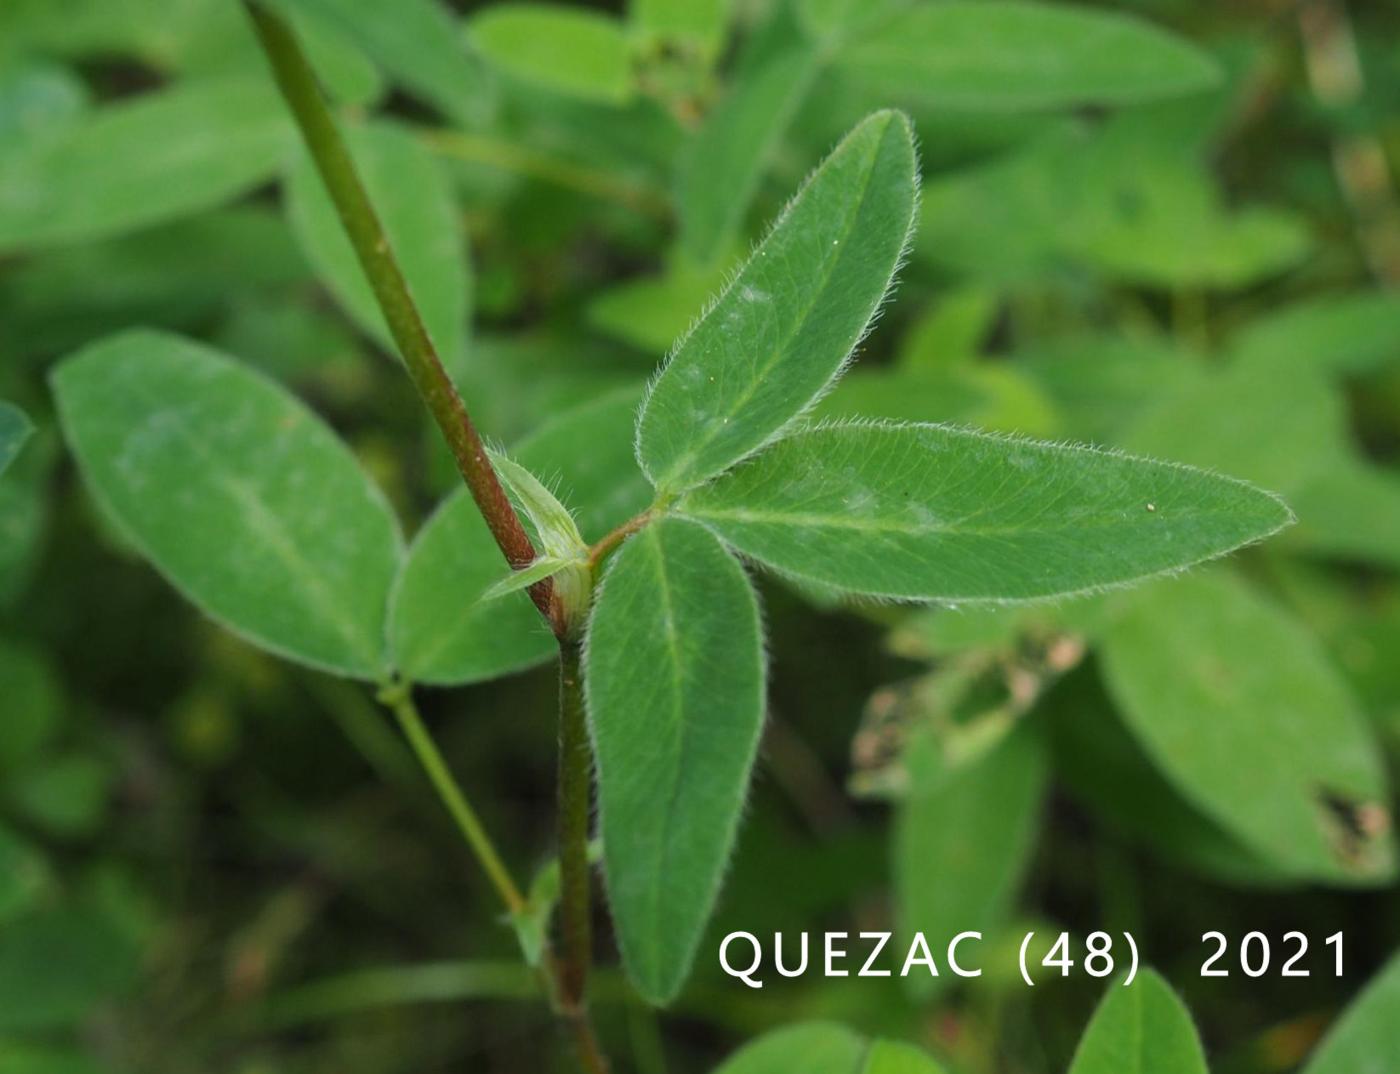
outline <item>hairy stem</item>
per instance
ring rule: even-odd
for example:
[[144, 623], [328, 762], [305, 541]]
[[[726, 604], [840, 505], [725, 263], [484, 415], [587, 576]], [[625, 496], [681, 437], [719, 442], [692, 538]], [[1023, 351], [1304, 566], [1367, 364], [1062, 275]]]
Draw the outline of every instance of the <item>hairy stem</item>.
[[410, 686], [397, 682], [380, 690], [380, 699], [393, 713], [409, 745], [421, 764], [432, 785], [509, 912], [522, 913], [527, 907], [527, 903], [503, 862], [495, 847], [423, 722], [413, 701]]
[[[376, 214], [306, 56], [287, 22], [255, 0], [245, 0], [261, 46], [354, 250], [415, 386], [445, 437], [463, 479], [509, 565], [518, 570], [530, 564], [536, 556], [533, 545], [491, 465], [483, 443], [428, 334], [382, 226]], [[547, 578], [529, 588], [532, 599], [558, 634], [565, 629]]]
[[560, 904], [560, 1000], [566, 1010], [582, 1009], [586, 1003], [586, 982], [591, 960], [590, 887], [588, 841], [590, 810], [590, 755], [582, 690], [581, 645], [574, 641], [560, 643], [560, 707], [558, 777], [558, 838], [561, 883]]
[[652, 509], [635, 516], [608, 533], [589, 549], [588, 558], [590, 569], [596, 571], [603, 560], [627, 538], [647, 525], [655, 517]]

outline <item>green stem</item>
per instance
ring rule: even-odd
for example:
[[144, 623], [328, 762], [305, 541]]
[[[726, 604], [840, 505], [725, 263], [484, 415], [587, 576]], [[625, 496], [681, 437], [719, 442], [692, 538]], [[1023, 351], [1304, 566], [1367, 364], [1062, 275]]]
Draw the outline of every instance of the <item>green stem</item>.
[[393, 713], [405, 737], [436, 791], [509, 912], [516, 914], [526, 911], [527, 903], [508, 871], [495, 847], [423, 722], [413, 701], [410, 686], [398, 682], [381, 690], [380, 699]]
[[[536, 558], [533, 545], [501, 485], [464, 404], [434, 348], [387, 237], [366, 192], [311, 67], [288, 22], [255, 0], [244, 0], [255, 30], [285, 99], [361, 265], [414, 384], [445, 437], [463, 479], [511, 568], [521, 569]], [[552, 586], [547, 578], [530, 588], [531, 598], [558, 633], [564, 629], [552, 597]]]
[[560, 646], [560, 703], [558, 781], [558, 836], [561, 885], [560, 896], [560, 999], [566, 1010], [580, 1010], [586, 1006], [586, 981], [592, 958], [588, 850], [591, 766], [582, 689], [581, 646], [577, 641], [563, 641]]
[[602, 538], [588, 550], [588, 565], [596, 572], [605, 558], [626, 539], [646, 526], [656, 515], [664, 513], [664, 508], [653, 507], [621, 524]]

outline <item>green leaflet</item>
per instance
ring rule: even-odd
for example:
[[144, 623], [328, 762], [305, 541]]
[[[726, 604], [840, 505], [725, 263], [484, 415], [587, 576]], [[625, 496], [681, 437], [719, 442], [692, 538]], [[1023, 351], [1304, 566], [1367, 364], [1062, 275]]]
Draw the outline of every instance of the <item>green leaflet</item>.
[[0, 158], [0, 253], [107, 237], [213, 207], [254, 187], [274, 171], [292, 143], [292, 130], [275, 90], [265, 78], [184, 83], [101, 109], [63, 129], [55, 138], [34, 139]]
[[599, 11], [553, 3], [510, 2], [490, 5], [473, 16], [467, 25], [471, 39], [485, 56], [503, 70], [526, 81], [563, 94], [605, 103], [624, 104], [633, 94], [628, 40], [620, 23]]
[[728, 859], [759, 738], [764, 710], [763, 650], [756, 598], [742, 568], [707, 531], [689, 522], [667, 518], [644, 529], [623, 545], [606, 572], [589, 626], [585, 662], [586, 694], [597, 769], [600, 820], [609, 900], [626, 969], [640, 993], [655, 1004], [672, 1000], [684, 984], [715, 900]]
[[[1032, 730], [1023, 727], [982, 754], [954, 766], [940, 758], [930, 758], [942, 771], [916, 779], [898, 810], [895, 824], [893, 862], [899, 925], [906, 944], [915, 932], [923, 932], [934, 949], [964, 930], [977, 930], [991, 937], [1001, 928], [1029, 863], [1048, 775], [1045, 746]], [[906, 981], [916, 993], [925, 994], [951, 983], [949, 977], [932, 978], [917, 968]], [[912, 747], [931, 754], [936, 747], [925, 734]]]
[[389, 626], [392, 648], [399, 669], [409, 680], [440, 685], [457, 685], [494, 678], [544, 662], [557, 650], [553, 635], [524, 591], [484, 600], [487, 590], [507, 576], [507, 564], [466, 488], [460, 488], [445, 500], [413, 540], [393, 595]]
[[1118, 980], [1114, 981], [1097, 1009], [1076, 1051], [1069, 1074], [1207, 1074], [1206, 1060], [1190, 1014], [1168, 984], [1154, 970], [1144, 967], [1129, 987]]
[[919, 600], [1029, 600], [1121, 584], [1209, 559], [1275, 532], [1291, 519], [1287, 507], [1275, 497], [1243, 483], [1184, 467], [1077, 447], [997, 437], [944, 426], [848, 424], [810, 428], [787, 438], [681, 501], [680, 511], [707, 524], [743, 553], [793, 577], [857, 592]]
[[338, 29], [414, 95], [436, 106], [451, 118], [471, 128], [487, 120], [495, 101], [488, 75], [478, 57], [466, 46], [456, 18], [440, 0], [395, 0], [391, 5], [379, 0], [275, 0], [278, 5], [290, 11], [302, 11]]
[[[405, 129], [385, 122], [347, 131], [347, 140], [362, 178], [432, 340], [444, 361], [452, 361], [464, 350], [470, 310], [471, 275], [463, 229], [456, 199], [443, 169], [433, 154]], [[357, 324], [392, 352], [395, 348], [376, 299], [310, 157], [303, 152], [287, 178], [287, 212], [299, 242], [316, 271]]]
[[878, 1074], [941, 1074], [942, 1068], [919, 1049], [903, 1043], [887, 1040], [867, 1040], [841, 1025], [823, 1022], [808, 1022], [775, 1030], [748, 1044], [715, 1070], [713, 1074]]
[[1400, 957], [1394, 957], [1367, 985], [1365, 989], [1330, 1030], [1303, 1070], [1301, 1074], [1381, 1074], [1392, 1058], [1400, 1053], [1400, 972]]
[[1202, 90], [1219, 82], [1220, 71], [1212, 59], [1195, 46], [1142, 21], [1120, 14], [1023, 0], [947, 0], [939, 4], [908, 4], [857, 36], [838, 52], [839, 67], [894, 98], [927, 100], [945, 108], [1038, 109], [1096, 104], [1129, 104]]
[[0, 474], [4, 473], [33, 432], [33, 427], [26, 415], [18, 407], [0, 399]]
[[1372, 818], [1385, 815], [1388, 793], [1381, 757], [1351, 690], [1303, 626], [1223, 572], [1204, 572], [1160, 583], [1123, 599], [1124, 611], [1102, 638], [1101, 655], [1106, 682], [1127, 724], [1170, 781], [1189, 800], [1270, 862], [1298, 876], [1341, 883], [1374, 884], [1394, 875], [1394, 852], [1389, 834]]
[[890, 286], [909, 235], [917, 189], [915, 157], [909, 120], [895, 112], [880, 112], [860, 123], [819, 167], [776, 222], [775, 227], [708, 313], [680, 343], [653, 385], [638, 421], [638, 455], [645, 471], [662, 492], [680, 492], [720, 472], [764, 444], [811, 403], [836, 376], [860, 340]]
[[93, 496], [126, 537], [192, 602], [232, 630], [283, 656], [338, 673], [374, 680], [389, 671], [383, 638], [387, 598], [402, 553], [397, 522], [382, 495], [357, 466], [352, 455], [319, 419], [279, 386], [198, 344], [163, 333], [132, 331], [96, 343], [60, 364], [52, 378], [62, 425]]
[[699, 266], [710, 266], [728, 249], [743, 222], [764, 168], [808, 92], [821, 66], [818, 43], [805, 32], [792, 10], [791, 0], [781, 0], [769, 19], [744, 46], [726, 92], [685, 147], [678, 166], [676, 188], [682, 251]]

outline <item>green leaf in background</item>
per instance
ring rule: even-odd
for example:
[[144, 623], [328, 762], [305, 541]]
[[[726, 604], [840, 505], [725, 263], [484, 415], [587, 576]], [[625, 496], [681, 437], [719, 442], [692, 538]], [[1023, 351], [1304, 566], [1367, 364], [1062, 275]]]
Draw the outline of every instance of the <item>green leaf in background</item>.
[[206, 347], [166, 334], [134, 330], [94, 344], [58, 366], [52, 379], [63, 428], [94, 498], [124, 535], [190, 600], [227, 627], [278, 654], [330, 671], [377, 680], [389, 671], [384, 635], [388, 595], [402, 555], [397, 521], [380, 491], [367, 479], [344, 444], [312, 413], [278, 386]]
[[35, 62], [18, 62], [0, 66], [0, 150], [8, 153], [41, 139], [53, 137], [82, 116], [88, 107], [88, 91], [81, 79], [61, 66]]
[[0, 474], [3, 474], [33, 432], [33, 426], [23, 411], [4, 400], [0, 400]]
[[1358, 459], [1329, 467], [1301, 486], [1290, 498], [1298, 514], [1298, 524], [1287, 536], [1284, 546], [1310, 555], [1345, 560], [1361, 560], [1400, 569], [1400, 474]]
[[810, 1022], [791, 1026], [772, 1031], [746, 1045], [715, 1070], [712, 1074], [792, 1074], [798, 1070], [806, 1074], [859, 1074], [868, 1045], [859, 1035], [839, 1024], [824, 1022]]
[[12, 922], [0, 930], [0, 1033], [57, 1029], [91, 1016], [98, 1004], [121, 995], [129, 989], [136, 977], [140, 952], [129, 937], [105, 915], [82, 905], [38, 910]]
[[22, 454], [16, 465], [0, 478], [0, 608], [12, 602], [23, 590], [37, 565], [50, 514], [46, 483], [49, 466], [48, 452], [29, 451]]
[[111, 769], [96, 757], [83, 754], [68, 754], [34, 763], [7, 778], [2, 793], [16, 812], [53, 837], [69, 839], [92, 835], [101, 824], [107, 807], [112, 781]]
[[1009, 364], [1040, 388], [1062, 420], [1065, 431], [1077, 439], [1099, 443], [1121, 444], [1130, 429], [1164, 399], [1183, 393], [1210, 372], [1199, 356], [1163, 338], [1077, 334], [1016, 350]]
[[713, 1074], [886, 1074], [942, 1074], [942, 1068], [918, 1048], [891, 1040], [867, 1040], [841, 1025], [825, 1022], [808, 1022], [774, 1030], [743, 1047], [715, 1070]]
[[1159, 767], [1184, 796], [1269, 861], [1298, 876], [1343, 883], [1378, 883], [1393, 876], [1395, 860], [1388, 824], [1388, 792], [1382, 759], [1352, 692], [1306, 629], [1224, 572], [1215, 571], [1168, 580], [1123, 598], [1124, 610], [1101, 640], [1102, 666], [1109, 689], [1127, 723]]
[[666, 275], [628, 280], [598, 294], [589, 304], [587, 318], [590, 326], [658, 358], [664, 355], [678, 338], [684, 335], [704, 309], [708, 298], [723, 287], [726, 278], [722, 267], [695, 269], [683, 261], [671, 266]]
[[525, 592], [515, 592], [486, 602], [485, 592], [507, 575], [508, 566], [466, 488], [459, 488], [439, 507], [413, 540], [393, 595], [390, 625], [393, 655], [400, 671], [411, 681], [443, 685], [457, 685], [494, 678], [539, 664], [556, 652], [556, 641]]
[[618, 388], [546, 422], [512, 449], [514, 458], [555, 487], [561, 499], [572, 509], [583, 537], [592, 543], [645, 509], [651, 501], [652, 489], [637, 464], [632, 427], [642, 398], [641, 386]]
[[1009, 362], [985, 362], [938, 370], [907, 370], [884, 367], [854, 370], [814, 407], [811, 415], [817, 419], [875, 418], [889, 420], [935, 421], [971, 425], [983, 430], [1046, 437], [1061, 432], [1059, 414], [1037, 385]]
[[[471, 277], [464, 228], [450, 183], [434, 155], [405, 129], [386, 122], [347, 131], [347, 141], [430, 336], [444, 361], [451, 361], [464, 350], [470, 310]], [[394, 345], [371, 288], [310, 157], [303, 153], [287, 178], [287, 210], [295, 232], [311, 264], [352, 318], [383, 346], [393, 351]]]
[[1193, 873], [1223, 880], [1234, 887], [1287, 887], [1294, 882], [1177, 791], [1125, 725], [1122, 716], [1091, 669], [1086, 667], [1056, 686], [1037, 706], [1035, 717], [1049, 728], [1057, 783], [1109, 830], [1170, 861], [1181, 863]]
[[609, 15], [590, 9], [543, 2], [509, 2], [493, 4], [475, 13], [467, 24], [471, 40], [489, 60], [510, 74], [556, 92], [604, 103], [624, 104], [633, 93], [628, 40], [620, 23]]
[[281, 214], [267, 207], [233, 206], [101, 241], [42, 251], [13, 266], [0, 281], [0, 297], [8, 313], [0, 322], [0, 345], [17, 352], [29, 352], [48, 357], [136, 323], [149, 327], [194, 328], [213, 322], [234, 296], [270, 292], [286, 297], [297, 292], [312, 276]]
[[1152, 969], [1143, 967], [1131, 985], [1125, 987], [1119, 979], [1112, 983], [1095, 1013], [1076, 1051], [1070, 1074], [1208, 1074], [1205, 1056], [1190, 1014], [1166, 981]]
[[1338, 469], [1352, 458], [1345, 399], [1340, 389], [1317, 370], [1297, 368], [1285, 375], [1263, 362], [1248, 362], [1183, 380], [1175, 391], [1163, 391], [1120, 440], [1128, 450], [1197, 466], [1215, 468], [1290, 495], [1320, 475]]
[[726, 92], [682, 152], [676, 182], [681, 248], [696, 265], [711, 266], [730, 245], [742, 224], [762, 173], [821, 67], [818, 47], [798, 22], [789, 0], [780, 0], [771, 17], [745, 44]]
[[1183, 151], [1181, 132], [1154, 109], [1133, 109], [1097, 125], [1066, 121], [1046, 128], [1022, 148], [981, 165], [938, 177], [925, 185], [916, 255], [984, 283], [1023, 284], [1060, 276], [1073, 268], [1148, 286], [1236, 288], [1265, 279], [1296, 264], [1309, 250], [1309, 236], [1292, 214], [1263, 207], [1227, 208], [1203, 157]]
[[81, 1052], [65, 1048], [30, 1044], [7, 1044], [0, 1052], [0, 1074], [102, 1074], [102, 1069], [97, 1063]]
[[722, 44], [733, 0], [628, 0], [628, 19], [631, 31], [639, 36], [684, 44], [696, 49], [706, 58], [714, 57]]
[[[1041, 739], [1029, 728], [1015, 731], [980, 755], [954, 763], [937, 756], [938, 744], [928, 735], [920, 735], [909, 748], [933, 755], [925, 763], [910, 757], [911, 786], [897, 813], [894, 831], [893, 865], [899, 927], [907, 942], [917, 932], [944, 941], [968, 929], [992, 936], [1003, 924], [1029, 863], [1048, 775], [1046, 752]], [[943, 966], [937, 979], [917, 969], [905, 981], [921, 997], [954, 983]]]
[[494, 96], [487, 73], [478, 57], [467, 47], [457, 18], [438, 0], [396, 0], [391, 5], [378, 0], [275, 0], [288, 11], [300, 11], [340, 30], [411, 93], [443, 111], [447, 116], [469, 127], [484, 123], [494, 106]]
[[875, 1040], [871, 1044], [858, 1074], [942, 1074], [943, 1068], [922, 1051], [905, 1043], [886, 1040]]
[[1302, 1070], [1302, 1074], [1383, 1074], [1392, 1057], [1400, 1053], [1400, 971], [1400, 957], [1392, 957], [1333, 1026]]
[[923, 311], [901, 338], [896, 363], [901, 370], [911, 372], [934, 372], [964, 365], [979, 354], [984, 343], [992, 331], [1001, 306], [998, 295], [991, 289], [977, 285], [969, 285], [940, 296], [937, 302]]
[[52, 139], [40, 139], [5, 154], [0, 163], [0, 252], [11, 252], [111, 236], [216, 206], [253, 188], [273, 173], [292, 144], [292, 128], [271, 83], [262, 78], [195, 82], [157, 91], [99, 109]]
[[624, 544], [606, 573], [589, 626], [585, 670], [586, 695], [596, 759], [600, 820], [609, 900], [626, 969], [640, 993], [655, 1004], [672, 1000], [684, 984], [720, 887], [735, 834], [762, 725], [764, 706], [763, 646], [756, 598], [743, 570], [712, 535], [692, 523], [669, 518], [650, 525]]
[[941, 3], [904, 5], [851, 40], [839, 53], [839, 66], [896, 99], [915, 96], [950, 108], [1027, 109], [1136, 103], [1211, 88], [1220, 78], [1219, 68], [1210, 57], [1194, 45], [1129, 15], [1064, 5], [1013, 0], [947, 0]]
[[837, 375], [866, 331], [891, 284], [909, 236], [917, 190], [917, 172], [910, 123], [896, 112], [875, 113], [850, 133], [808, 180], [741, 271], [702, 320], [679, 344], [654, 384], [638, 421], [638, 456], [649, 476], [662, 492], [680, 492], [720, 472], [764, 444], [810, 404]]
[[36, 906], [52, 882], [51, 872], [39, 851], [22, 840], [5, 826], [0, 824], [0, 927]]
[[856, 592], [921, 600], [1022, 600], [1062, 595], [1123, 583], [1190, 565], [1270, 535], [1291, 520], [1287, 507], [1273, 495], [1237, 481], [1184, 467], [1077, 447], [991, 436], [945, 426], [849, 424], [815, 427], [787, 438], [681, 501], [681, 511], [706, 523], [737, 549], [787, 575]]
[[1291, 377], [1293, 369], [1309, 368], [1337, 376], [1366, 375], [1400, 362], [1400, 297], [1386, 292], [1362, 292], [1299, 302], [1253, 321], [1233, 342], [1232, 353], [1237, 362], [1256, 362], [1271, 369], [1278, 375]]

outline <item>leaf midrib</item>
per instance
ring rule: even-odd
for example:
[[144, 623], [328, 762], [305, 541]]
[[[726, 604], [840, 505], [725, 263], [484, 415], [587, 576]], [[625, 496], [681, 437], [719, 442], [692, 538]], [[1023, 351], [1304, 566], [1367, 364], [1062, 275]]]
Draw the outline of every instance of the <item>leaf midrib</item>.
[[[682, 509], [692, 518], [735, 522], [759, 525], [829, 529], [874, 534], [882, 534], [917, 537], [943, 534], [956, 536], [1013, 537], [1036, 534], [1060, 534], [1088, 529], [1108, 528], [1128, 521], [1120, 515], [1130, 509], [1121, 508], [1119, 517], [1107, 517], [1090, 520], [1079, 519], [1059, 525], [1041, 526], [967, 527], [958, 522], [940, 524], [906, 523], [891, 519], [873, 519], [856, 516], [826, 515], [797, 512], [766, 511], [749, 508], [712, 508], [685, 504]], [[1202, 518], [1209, 513], [1193, 508], [1193, 517]]]
[[[668, 860], [672, 841], [665, 837], [672, 827], [681, 787], [681, 772], [689, 730], [685, 715], [684, 695], [681, 686], [681, 654], [675, 626], [674, 605], [668, 573], [666, 568], [664, 544], [658, 532], [652, 531], [648, 536], [655, 549], [657, 592], [664, 619], [664, 632], [668, 653], [676, 672], [670, 679], [672, 725], [678, 725], [676, 747], [670, 760], [671, 790], [664, 808], [658, 868], [651, 872], [652, 880], [649, 891], [647, 913], [652, 933], [652, 957], [656, 958], [663, 947], [662, 921], [659, 909], [663, 901], [662, 880], [669, 875]], [[652, 970], [658, 973], [665, 967], [656, 962]]]

